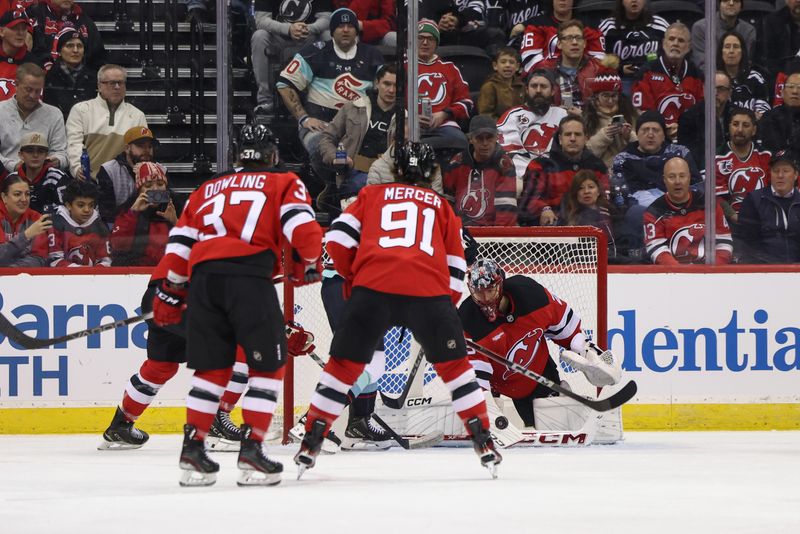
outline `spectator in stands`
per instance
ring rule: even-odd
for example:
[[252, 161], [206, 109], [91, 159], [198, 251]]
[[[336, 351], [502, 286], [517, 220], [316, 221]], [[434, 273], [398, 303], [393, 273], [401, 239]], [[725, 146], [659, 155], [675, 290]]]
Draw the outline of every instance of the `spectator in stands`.
[[612, 16], [601, 21], [599, 28], [604, 37], [606, 53], [616, 55], [619, 59], [619, 72], [622, 80], [623, 94], [630, 95], [632, 86], [639, 72], [649, 60], [656, 59], [669, 23], [662, 17], [652, 14], [648, 6], [648, 0], [616, 0]]
[[136, 189], [136, 182], [133, 169], [138, 163], [154, 161], [154, 150], [159, 145], [151, 130], [146, 127], [131, 127], [125, 134], [123, 139], [124, 145], [124, 150], [113, 159], [104, 163], [100, 168], [96, 178], [99, 190], [98, 209], [102, 219], [111, 229], [119, 209], [133, 194]]
[[769, 169], [770, 152], [760, 149], [754, 141], [757, 130], [756, 116], [750, 109], [738, 107], [732, 109], [728, 123], [729, 141], [721, 144], [715, 160], [716, 178], [716, 193], [721, 200], [721, 204], [729, 221], [735, 224], [738, 218], [737, 214], [746, 195], [757, 189], [768, 186], [770, 182]]
[[91, 69], [98, 69], [105, 61], [107, 54], [100, 34], [95, 24], [83, 11], [80, 5], [73, 0], [50, 0], [31, 6], [27, 11], [33, 22], [33, 48], [32, 53], [40, 64], [44, 65], [47, 70], [58, 58], [57, 48], [54, 42], [61, 31], [66, 28], [74, 29], [80, 33], [84, 39], [85, 49], [85, 62]]
[[[315, 154], [322, 133], [342, 105], [366, 94], [366, 90], [371, 87], [378, 67], [383, 63], [383, 58], [377, 47], [358, 43], [357, 17], [350, 9], [340, 8], [330, 15], [330, 32], [333, 38], [327, 43], [317, 42], [306, 46], [299, 51], [281, 73], [277, 87], [285, 105], [298, 122], [300, 139], [309, 154]], [[304, 106], [300, 96], [307, 91]]]
[[[684, 112], [679, 120], [677, 140], [679, 144], [687, 147], [690, 151], [695, 162], [703, 169], [705, 168], [705, 149], [706, 145], [705, 126], [705, 104], [703, 99]], [[731, 107], [730, 98], [732, 87], [732, 82], [729, 75], [723, 71], [716, 71], [715, 76], [715, 101], [716, 129], [716, 147], [726, 142], [726, 126], [729, 120]]]
[[[395, 63], [379, 67], [375, 81], [375, 90], [368, 90], [366, 95], [344, 105], [325, 129], [320, 139], [318, 152], [311, 154], [311, 161], [316, 174], [324, 180], [326, 188], [317, 198], [317, 206], [319, 210], [337, 212], [340, 200], [355, 196], [366, 183], [368, 171], [371, 165], [388, 147], [387, 133], [394, 114], [397, 69]], [[344, 148], [347, 155], [345, 162], [336, 162], [337, 147], [341, 144]]]
[[397, 43], [397, 31], [395, 11], [395, 2], [391, 0], [333, 0], [334, 8], [347, 7], [357, 15], [360, 34], [359, 40], [364, 43], [391, 47], [395, 47]]
[[509, 108], [524, 104], [526, 91], [524, 82], [518, 75], [520, 64], [518, 54], [514, 49], [506, 47], [499, 50], [493, 59], [492, 66], [494, 71], [481, 87], [478, 99], [478, 113], [484, 115], [490, 115], [496, 120]]
[[[748, 58], [755, 57], [755, 48], [757, 36], [756, 28], [748, 22], [739, 18], [743, 5], [743, 0], [718, 0], [717, 20], [715, 25], [716, 39], [710, 44], [716, 48], [722, 44], [723, 33], [735, 32], [741, 37], [744, 45], [742, 49]], [[693, 24], [691, 30], [692, 54], [692, 61], [699, 69], [705, 73], [706, 27], [706, 21], [704, 17]], [[717, 69], [722, 67], [718, 60]]]
[[26, 63], [19, 66], [16, 73], [17, 91], [13, 98], [0, 102], [0, 160], [7, 171], [14, 171], [19, 164], [20, 141], [23, 135], [30, 132], [40, 132], [49, 140], [50, 151], [47, 161], [52, 165], [63, 169], [67, 168], [66, 136], [63, 116], [58, 108], [41, 102], [40, 97], [44, 87], [45, 73], [37, 64]]
[[557, 131], [560, 120], [568, 114], [564, 109], [553, 105], [553, 97], [555, 80], [552, 72], [540, 69], [532, 72], [527, 79], [525, 104], [510, 109], [498, 119], [498, 141], [506, 152], [511, 156], [516, 170], [518, 195], [522, 192], [522, 181], [528, 165], [532, 159], [549, 150], [553, 137]]
[[602, 187], [602, 195], [607, 196], [609, 188], [608, 179], [608, 170], [604, 163], [587, 149], [585, 128], [581, 118], [574, 115], [569, 115], [561, 119], [558, 128], [558, 141], [546, 155], [531, 161], [526, 170], [525, 187], [520, 199], [520, 223], [537, 224], [544, 226], [555, 225], [564, 194], [568, 192], [575, 174], [580, 170], [588, 170], [594, 173]]
[[107, 267], [111, 265], [109, 235], [108, 227], [102, 222], [96, 209], [96, 205], [99, 192], [93, 180], [73, 180], [64, 190], [64, 205], [60, 206], [53, 218], [53, 225], [48, 234], [48, 264], [53, 267], [63, 267], [98, 266]]
[[136, 126], [147, 127], [146, 117], [142, 111], [125, 101], [126, 93], [127, 73], [123, 67], [109, 63], [98, 70], [98, 95], [93, 99], [77, 103], [72, 107], [66, 122], [66, 127], [68, 144], [67, 149], [70, 173], [78, 179], [89, 179], [83, 173], [80, 160], [83, 148], [87, 149], [89, 155], [92, 177], [96, 177], [98, 170], [103, 163], [112, 159], [122, 150], [124, 144], [123, 137], [128, 130]]
[[483, 0], [474, 0], [468, 1], [458, 0], [440, 1], [435, 19], [440, 35], [440, 46], [463, 45], [474, 46], [485, 49], [491, 58], [504, 44], [506, 40], [505, 34], [501, 28], [492, 27], [487, 24], [488, 4]]
[[0, 267], [42, 267], [46, 265], [47, 246], [46, 241], [43, 237], [52, 226], [51, 215], [43, 215], [30, 208], [30, 186], [25, 179], [17, 175], [10, 175], [3, 180], [0, 192], [1, 201], [0, 206], [0, 224], [2, 228], [0, 235]]
[[602, 160], [608, 168], [612, 165], [613, 158], [631, 142], [637, 141], [636, 133], [632, 130], [638, 114], [632, 104], [629, 97], [622, 92], [623, 80], [615, 73], [608, 73], [599, 75], [589, 82], [593, 93], [583, 110], [583, 118], [588, 139], [587, 148], [596, 156]]
[[586, 46], [584, 34], [584, 25], [580, 20], [571, 19], [561, 23], [558, 28], [558, 40], [557, 47], [560, 53], [557, 57], [541, 61], [538, 65], [540, 69], [553, 70], [556, 80], [554, 98], [555, 104], [578, 116], [582, 113], [581, 109], [592, 93], [590, 82], [602, 73], [610, 71], [599, 60], [585, 53]]
[[513, 163], [510, 158], [497, 143], [498, 136], [496, 122], [492, 117], [485, 115], [477, 115], [471, 119], [469, 129], [469, 147], [452, 157], [443, 170], [444, 197], [454, 206], [455, 213], [460, 216], [465, 226], [515, 226], [517, 222], [517, 206], [516, 177]]
[[785, 72], [787, 64], [800, 52], [800, 0], [786, 0], [784, 6], [763, 18], [763, 31], [761, 47], [763, 54], [760, 62], [768, 71], [768, 75], [774, 77], [780, 72]]
[[[330, 0], [323, 0], [315, 2], [283, 2], [263, 0], [255, 0], [255, 21], [256, 29], [251, 38], [251, 46], [253, 70], [257, 85], [257, 105], [254, 111], [257, 114], [271, 114], [274, 110], [274, 95], [273, 91], [275, 84], [273, 66], [279, 61], [282, 51], [296, 51], [317, 41], [327, 41], [331, 39], [330, 25], [331, 7]], [[348, 44], [348, 51], [353, 44]]]
[[[169, 230], [177, 223], [177, 213], [168, 188], [168, 179], [165, 171], [161, 165], [151, 162], [139, 162], [134, 168], [136, 183], [136, 189], [123, 206], [116, 220], [111, 236], [112, 262], [113, 266], [156, 266], [163, 256], [168, 239]], [[166, 201], [154, 198], [158, 193], [150, 192], [160, 192], [166, 196]]]
[[12, 10], [7, 12], [0, 17], [0, 100], [7, 100], [15, 95], [17, 79], [16, 73], [18, 66], [33, 61], [34, 57], [29, 52], [26, 46], [26, 37], [32, 28], [30, 21], [24, 11]]
[[764, 147], [774, 154], [783, 149], [791, 149], [796, 150], [800, 145], [800, 71], [788, 74], [783, 89], [783, 104], [772, 109], [764, 114], [759, 122], [759, 136]]
[[84, 58], [84, 40], [80, 33], [71, 29], [65, 29], [57, 37], [58, 58], [48, 73], [45, 79], [44, 102], [61, 109], [65, 122], [73, 105], [79, 102], [91, 99], [95, 93], [97, 85], [97, 73], [85, 65]]
[[519, 50], [521, 46], [521, 40], [526, 28], [527, 21], [537, 16], [541, 15], [546, 11], [545, 6], [548, 2], [543, 2], [539, 0], [504, 0], [499, 2], [495, 2], [490, 13], [490, 23], [495, 22], [491, 20], [491, 12], [497, 13], [497, 17], [504, 25], [503, 29], [509, 39], [508, 46]]
[[[520, 52], [524, 73], [531, 73], [541, 61], [556, 58], [560, 53], [558, 46], [558, 26], [563, 22], [575, 18], [573, 11], [573, 0], [552, 0], [552, 10], [546, 10], [549, 14], [542, 14], [531, 19], [527, 23], [523, 37]], [[587, 54], [602, 60], [605, 55], [602, 34], [596, 28], [584, 27], [585, 49]]]
[[608, 202], [603, 185], [593, 171], [586, 169], [581, 169], [573, 177], [568, 191], [564, 194], [558, 215], [557, 226], [592, 226], [601, 230], [606, 234], [610, 255], [609, 259], [616, 256], [615, 236], [614, 229], [615, 219], [621, 218], [621, 214]]
[[11, 176], [16, 175], [25, 179], [31, 187], [30, 194], [30, 208], [40, 213], [53, 213], [62, 202], [61, 193], [72, 178], [47, 160], [49, 146], [47, 138], [44, 134], [37, 132], [28, 132], [21, 138], [19, 154], [20, 162]]
[[[680, 157], [671, 157], [663, 166], [663, 179], [666, 193], [652, 203], [647, 209], [644, 215], [645, 246], [648, 257], [654, 264], [665, 265], [704, 263], [705, 259], [704, 237], [705, 233], [705, 218], [704, 197], [702, 191], [693, 191], [690, 186], [691, 174], [689, 162]], [[715, 254], [717, 265], [730, 263], [733, 248], [729, 229], [721, 208], [717, 201], [716, 218]]]
[[735, 32], [725, 32], [721, 38], [717, 53], [717, 70], [725, 71], [731, 78], [732, 87], [730, 101], [733, 106], [743, 107], [753, 110], [758, 119], [771, 108], [769, 103], [771, 91], [763, 75], [752, 67], [750, 62], [746, 44], [742, 36]]
[[632, 90], [632, 100], [634, 105], [641, 110], [657, 110], [663, 117], [667, 126], [667, 134], [670, 139], [674, 139], [677, 133], [679, 116], [687, 109], [703, 98], [703, 83], [699, 71], [687, 58], [690, 48], [690, 31], [683, 23], [673, 23], [667, 29], [659, 57], [647, 63], [641, 70]]
[[747, 263], [800, 263], [800, 193], [796, 188], [799, 166], [795, 152], [781, 150], [771, 157], [770, 164], [771, 185], [756, 190], [746, 196], [742, 204], [736, 229], [737, 241], [743, 261]]

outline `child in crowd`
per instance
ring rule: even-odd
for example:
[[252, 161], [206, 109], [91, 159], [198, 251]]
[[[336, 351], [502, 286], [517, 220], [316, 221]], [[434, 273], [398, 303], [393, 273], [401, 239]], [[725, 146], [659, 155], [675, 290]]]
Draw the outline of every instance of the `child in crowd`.
[[53, 219], [53, 226], [48, 235], [49, 254], [47, 259], [51, 267], [111, 266], [108, 228], [102, 221], [96, 208], [99, 192], [95, 183], [91, 181], [75, 180], [68, 184], [64, 191], [64, 205], [59, 207]]
[[525, 85], [519, 75], [520, 61], [516, 50], [507, 47], [499, 50], [494, 59], [492, 64], [494, 71], [481, 87], [478, 100], [478, 113], [492, 116], [496, 120], [509, 108], [523, 104], [525, 100], [526, 90]]

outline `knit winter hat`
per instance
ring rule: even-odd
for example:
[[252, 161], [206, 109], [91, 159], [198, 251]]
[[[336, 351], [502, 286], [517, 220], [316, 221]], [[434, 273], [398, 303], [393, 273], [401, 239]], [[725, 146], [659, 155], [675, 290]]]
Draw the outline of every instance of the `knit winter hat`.
[[658, 123], [661, 127], [664, 133], [666, 134], [667, 130], [665, 121], [662, 115], [656, 111], [652, 110], [649, 110], [642, 113], [638, 118], [636, 124], [636, 129], [637, 135], [641, 128], [645, 123], [654, 122]]
[[351, 9], [345, 8], [339, 8], [331, 14], [329, 29], [331, 34], [342, 24], [352, 24], [358, 33], [358, 19], [356, 14]]
[[425, 33], [432, 35], [435, 39], [438, 45], [440, 42], [440, 34], [438, 26], [436, 22], [430, 19], [421, 19], [418, 24], [418, 34]]
[[136, 189], [140, 189], [146, 182], [151, 181], [163, 180], [166, 184], [168, 181], [165, 168], [157, 163], [151, 162], [141, 162], [136, 164], [133, 169]]
[[71, 40], [76, 38], [81, 40], [81, 42], [85, 44], [85, 38], [79, 31], [74, 28], [70, 27], [64, 27], [56, 36], [56, 52], [60, 52], [66, 43]]
[[622, 84], [620, 76], [614, 72], [599, 73], [597, 76], [589, 81], [589, 87], [593, 94], [596, 94], [604, 92], [620, 92], [621, 90]]

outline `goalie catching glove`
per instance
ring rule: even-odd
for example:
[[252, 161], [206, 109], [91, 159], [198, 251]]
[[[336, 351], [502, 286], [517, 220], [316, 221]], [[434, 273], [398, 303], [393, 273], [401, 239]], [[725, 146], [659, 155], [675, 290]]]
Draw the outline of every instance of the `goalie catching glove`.
[[621, 367], [617, 359], [610, 350], [603, 350], [591, 341], [586, 341], [582, 354], [567, 350], [561, 351], [561, 359], [575, 369], [580, 370], [591, 384], [600, 387], [617, 384], [621, 378]]
[[153, 303], [153, 319], [156, 324], [160, 326], [164, 326], [179, 323], [186, 307], [187, 284], [174, 284], [165, 278], [156, 288]]
[[307, 331], [299, 324], [295, 322], [288, 322], [286, 326], [287, 344], [287, 351], [292, 357], [304, 356], [314, 352], [316, 347], [313, 343], [314, 339], [313, 333]]
[[323, 268], [321, 257], [309, 261], [301, 259], [297, 251], [293, 248], [292, 253], [292, 267], [288, 277], [294, 286], [303, 286], [321, 281]]

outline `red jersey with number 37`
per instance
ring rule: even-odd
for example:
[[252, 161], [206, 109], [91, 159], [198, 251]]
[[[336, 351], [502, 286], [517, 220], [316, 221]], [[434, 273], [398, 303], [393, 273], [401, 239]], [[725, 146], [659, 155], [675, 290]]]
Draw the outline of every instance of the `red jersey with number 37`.
[[[258, 169], [243, 169], [237, 172], [222, 174], [204, 183], [191, 195], [177, 224], [171, 231], [165, 255], [153, 275], [153, 279], [167, 277], [171, 282], [180, 283], [188, 280], [193, 266], [201, 262], [251, 256], [271, 250], [278, 259], [284, 237], [305, 261], [314, 261], [320, 256], [322, 231], [316, 220], [305, 186], [297, 175]], [[274, 273], [263, 273], [266, 277], [278, 272], [277, 262]]]
[[461, 223], [448, 203], [432, 190], [406, 184], [394, 183], [368, 186], [361, 190], [356, 200], [334, 221], [326, 235], [326, 246], [338, 273], [352, 282], [353, 286], [362, 286], [379, 292], [421, 297], [448, 295], [459, 299], [463, 291], [466, 266], [463, 247]]

